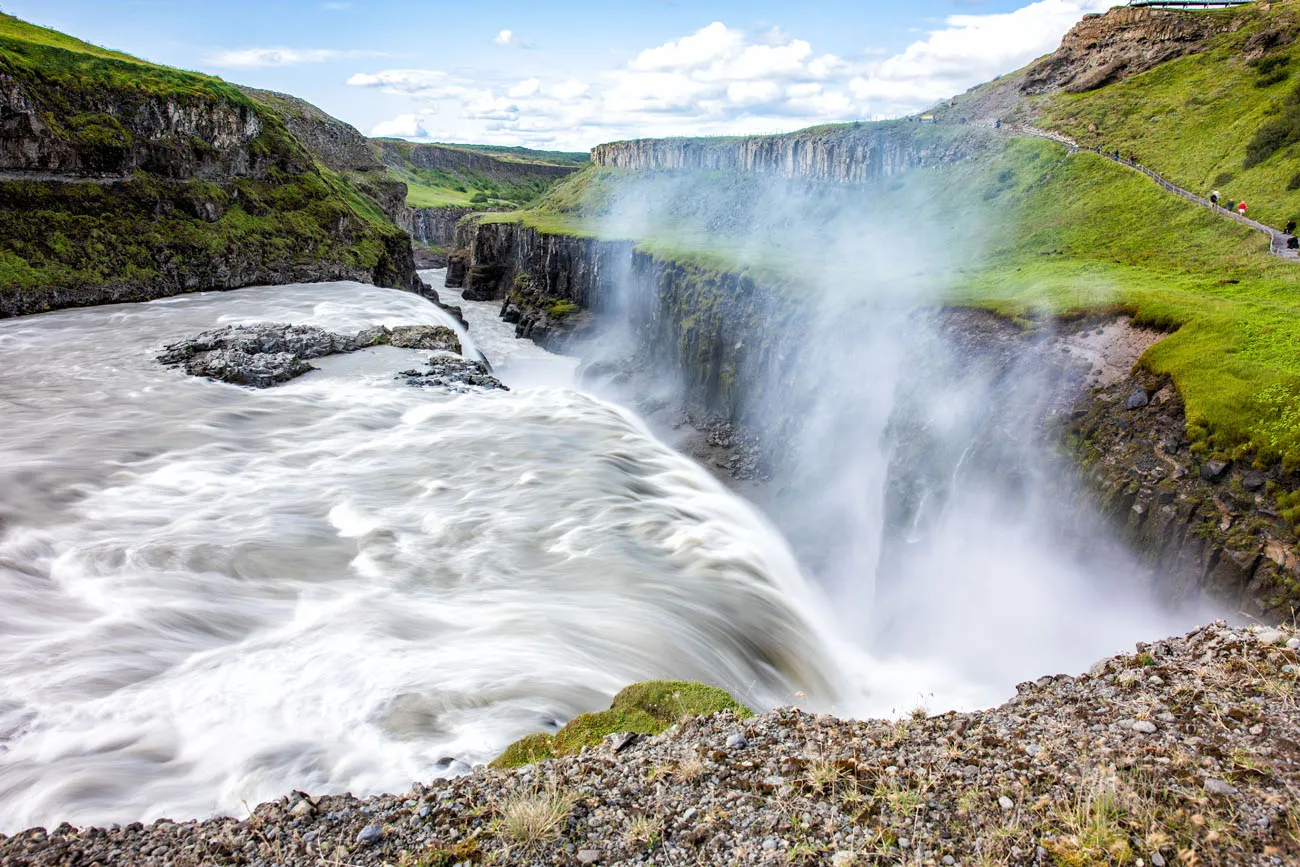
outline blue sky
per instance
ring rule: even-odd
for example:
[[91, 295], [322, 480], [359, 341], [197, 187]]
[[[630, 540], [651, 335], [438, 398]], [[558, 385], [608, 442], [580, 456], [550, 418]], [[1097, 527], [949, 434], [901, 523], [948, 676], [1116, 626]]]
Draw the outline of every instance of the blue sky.
[[0, 0], [2, 11], [161, 63], [208, 72], [236, 82], [298, 94], [370, 134], [575, 150], [626, 137], [784, 131], [822, 122], [887, 117], [915, 111], [1051, 50], [1082, 15], [1111, 5], [1097, 0], [919, 0], [910, 2], [642, 0], [593, 2], [415, 2], [411, 0], [290, 0], [286, 2], [178, 0]]

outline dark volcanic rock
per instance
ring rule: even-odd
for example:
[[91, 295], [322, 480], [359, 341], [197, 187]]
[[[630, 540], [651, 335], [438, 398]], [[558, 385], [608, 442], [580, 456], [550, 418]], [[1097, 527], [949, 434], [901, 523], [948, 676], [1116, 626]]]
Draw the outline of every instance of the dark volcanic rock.
[[432, 356], [428, 363], [428, 371], [423, 373], [415, 370], [403, 371], [400, 376], [406, 377], [408, 385], [415, 387], [438, 387], [461, 393], [494, 390], [509, 390], [506, 386], [488, 372], [487, 366], [481, 362], [448, 356]]
[[313, 369], [305, 360], [386, 344], [402, 348], [442, 350], [459, 353], [460, 343], [453, 331], [443, 326], [399, 326], [391, 330], [383, 326], [366, 328], [354, 335], [341, 335], [318, 327], [273, 323], [257, 323], [226, 327], [201, 333], [195, 337], [166, 346], [157, 360], [168, 366], [182, 366], [189, 374], [241, 385], [262, 388], [285, 382]]
[[1148, 405], [1149, 399], [1146, 391], [1142, 389], [1138, 389], [1129, 396], [1126, 403], [1126, 408], [1130, 410], [1138, 409]]
[[186, 372], [193, 375], [256, 388], [264, 388], [284, 382], [306, 373], [314, 368], [299, 356], [289, 352], [265, 352], [251, 353], [238, 350], [217, 349], [199, 353], [184, 364]]
[[173, 365], [184, 363], [203, 353], [220, 350], [232, 350], [247, 354], [288, 353], [306, 359], [357, 349], [355, 338], [336, 334], [317, 327], [270, 323], [257, 323], [246, 325], [228, 326], [199, 334], [193, 338], [167, 346], [158, 359], [164, 363]]
[[1214, 481], [1220, 478], [1228, 466], [1226, 462], [1219, 460], [1210, 460], [1203, 465], [1200, 471], [1200, 477], [1206, 481]]
[[188, 374], [236, 384], [262, 388], [287, 381], [313, 369], [305, 360], [359, 348], [355, 338], [342, 336], [316, 327], [268, 323], [229, 326], [200, 334], [193, 338], [166, 346], [157, 359], [168, 366], [183, 366]]
[[419, 325], [417, 326], [398, 326], [392, 329], [389, 342], [395, 347], [425, 350], [439, 350], [460, 354], [461, 345], [454, 331], [444, 326], [433, 326]]

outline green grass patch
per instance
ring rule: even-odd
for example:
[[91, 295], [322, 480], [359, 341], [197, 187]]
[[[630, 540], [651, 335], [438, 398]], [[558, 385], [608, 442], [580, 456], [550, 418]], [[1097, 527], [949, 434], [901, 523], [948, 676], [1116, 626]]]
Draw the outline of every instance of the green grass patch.
[[555, 734], [533, 734], [515, 742], [491, 764], [495, 767], [518, 767], [546, 759], [578, 752], [585, 746], [598, 746], [606, 735], [622, 732], [658, 734], [685, 717], [710, 714], [729, 709], [744, 719], [754, 715], [752, 710], [736, 701], [725, 691], [699, 683], [679, 681], [651, 681], [632, 685], [616, 694], [609, 710], [577, 716]]
[[[528, 149], [470, 145], [435, 145], [383, 139], [381, 149], [391, 177], [408, 185], [407, 206], [423, 208], [460, 206], [486, 210], [503, 210], [516, 209], [535, 202], [563, 178], [546, 174], [534, 167], [540, 166], [574, 168], [587, 164], [586, 155], [560, 152], [532, 151]], [[500, 163], [496, 171], [479, 171], [464, 169], [433, 168], [421, 164], [415, 155], [418, 149], [424, 149], [425, 154], [453, 151], [490, 157]], [[454, 164], [454, 159], [443, 162]]]
[[1054, 94], [1039, 107], [1033, 123], [1069, 134], [1087, 148], [1099, 144], [1109, 153], [1118, 148], [1125, 157], [1135, 153], [1141, 162], [1183, 187], [1204, 195], [1217, 188], [1225, 200], [1248, 201], [1251, 216], [1275, 227], [1300, 216], [1300, 185], [1290, 186], [1290, 180], [1300, 174], [1300, 109], [1293, 93], [1300, 42], [1271, 50], [1251, 62], [1244, 59], [1246, 46], [1263, 32], [1274, 28], [1297, 29], [1287, 4], [1275, 4], [1275, 11], [1264, 11], [1257, 5], [1215, 14], [1241, 19], [1240, 29], [1207, 39], [1207, 51], [1171, 60], [1141, 74], [1084, 94]]
[[[1189, 435], [1199, 450], [1300, 461], [1300, 317], [1300, 268], [1269, 255], [1266, 236], [1167, 193], [1139, 173], [1087, 152], [1069, 156], [1060, 145], [1033, 139], [1009, 139], [982, 159], [913, 172], [858, 191], [829, 186], [808, 198], [800, 221], [833, 229], [848, 216], [915, 220], [941, 244], [958, 250], [936, 265], [917, 261], [914, 280], [934, 281], [940, 301], [988, 308], [1034, 327], [1047, 319], [1098, 311], [1126, 311], [1141, 324], [1174, 333], [1148, 352], [1142, 363], [1173, 378], [1187, 402]], [[746, 273], [767, 288], [797, 295], [819, 291], [810, 275], [826, 275], [816, 260], [843, 255], [848, 272], [854, 268], [852, 249], [786, 236], [672, 231], [669, 224], [687, 219], [682, 202], [713, 198], [720, 213], [735, 210], [761, 193], [761, 180], [715, 173], [684, 182], [679, 199], [663, 198], [668, 219], [659, 224], [651, 213], [630, 241], [659, 258], [714, 272]], [[608, 218], [621, 200], [646, 201], [645, 189], [662, 193], [666, 179], [658, 174], [592, 168], [569, 178], [528, 211], [484, 216], [487, 221], [510, 221], [547, 233], [615, 239], [621, 221]], [[698, 222], [709, 225], [717, 213], [709, 213]]]

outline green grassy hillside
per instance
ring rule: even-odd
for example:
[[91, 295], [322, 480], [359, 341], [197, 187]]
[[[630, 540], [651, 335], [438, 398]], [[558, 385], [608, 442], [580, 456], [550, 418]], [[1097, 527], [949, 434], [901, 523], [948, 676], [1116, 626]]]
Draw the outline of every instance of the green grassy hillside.
[[1220, 12], [1188, 12], [1184, 15], [1207, 15], [1236, 20], [1240, 29], [1210, 38], [1205, 52], [1174, 59], [1144, 73], [1083, 94], [1056, 94], [1036, 106], [1033, 112], [1035, 124], [1067, 133], [1084, 145], [1137, 154], [1140, 161], [1176, 183], [1204, 195], [1217, 188], [1226, 199], [1248, 202], [1251, 216], [1278, 227], [1300, 216], [1300, 41], [1300, 4], [1284, 2]]
[[[9, 314], [106, 300], [148, 297], [193, 289], [348, 275], [387, 285], [408, 285], [413, 274], [405, 235], [386, 219], [375, 201], [314, 160], [272, 111], [221, 79], [153, 64], [0, 14], [0, 74], [15, 84], [22, 102], [0, 135], [6, 167], [20, 176], [42, 166], [22, 155], [33, 148], [58, 179], [39, 176], [0, 183], [0, 307]], [[87, 171], [126, 179], [99, 183], [77, 181]], [[193, 119], [189, 127], [167, 125], [173, 116]]]
[[476, 145], [421, 144], [392, 139], [376, 139], [380, 157], [390, 169], [390, 176], [407, 184], [408, 190], [406, 203], [411, 207], [426, 208], [457, 206], [481, 209], [515, 209], [533, 202], [562, 180], [563, 173], [555, 170], [571, 171], [589, 163], [588, 154], [529, 150], [525, 148]]

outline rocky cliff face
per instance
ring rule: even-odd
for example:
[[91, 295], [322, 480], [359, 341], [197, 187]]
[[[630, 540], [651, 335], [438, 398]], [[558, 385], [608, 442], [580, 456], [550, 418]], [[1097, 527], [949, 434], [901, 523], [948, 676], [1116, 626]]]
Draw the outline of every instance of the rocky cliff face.
[[1138, 74], [1177, 57], [1202, 51], [1205, 40], [1212, 36], [1237, 30], [1248, 20], [1243, 15], [1223, 15], [1118, 6], [1103, 14], [1087, 16], [1066, 34], [1057, 50], [1028, 67], [1021, 88], [1024, 93], [1037, 94], [1060, 90], [1071, 93], [1081, 93]]
[[352, 126], [329, 115], [309, 102], [288, 94], [241, 86], [239, 90], [274, 111], [281, 119], [293, 137], [326, 166], [337, 172], [359, 171], [384, 171], [384, 166], [377, 158], [368, 139]]
[[409, 164], [419, 168], [459, 174], [468, 173], [482, 175], [497, 181], [509, 181], [524, 177], [532, 177], [556, 179], [565, 177], [579, 169], [575, 166], [565, 166], [500, 159], [487, 154], [436, 144], [414, 144], [380, 139], [374, 141], [379, 160], [392, 168], [401, 169]]
[[373, 143], [350, 125], [329, 115], [312, 104], [291, 95], [241, 86], [240, 90], [276, 114], [297, 142], [326, 167], [343, 175], [352, 186], [376, 201], [389, 220], [410, 235], [410, 213], [406, 205], [407, 186], [402, 182], [389, 177], [387, 167], [379, 160]]
[[600, 145], [591, 151], [594, 164], [633, 170], [689, 170], [754, 172], [784, 177], [836, 182], [861, 183], [883, 179], [910, 169], [955, 161], [979, 153], [989, 144], [989, 137], [983, 130], [937, 128], [907, 121], [821, 128], [786, 135], [723, 139], [644, 139]]
[[349, 279], [420, 291], [408, 237], [379, 213], [399, 214], [406, 187], [385, 182], [385, 171], [358, 132], [298, 99], [259, 91], [244, 92], [218, 79], [150, 64], [0, 15], [0, 267], [0, 317], [38, 312], [61, 307], [153, 298], [187, 291], [290, 282]]
[[6, 179], [75, 176], [128, 178], [136, 170], [170, 179], [218, 179], [240, 176], [263, 178], [272, 167], [289, 172], [304, 170], [305, 163], [300, 154], [256, 147], [266, 128], [252, 100], [222, 100], [200, 95], [158, 96], [95, 90], [53, 92], [0, 68], [0, 171]]
[[1193, 600], [1200, 592], [1228, 602], [1236, 609], [1264, 619], [1289, 620], [1300, 601], [1300, 568], [1294, 531], [1281, 517], [1274, 493], [1295, 488], [1298, 480], [1256, 470], [1248, 464], [1213, 460], [1192, 453], [1185, 435], [1185, 411], [1180, 397], [1169, 381], [1141, 371], [1081, 398], [1064, 432], [1068, 447], [1114, 528], [1127, 540], [1150, 572], [1159, 578], [1162, 597]]
[[423, 244], [449, 248], [455, 244], [455, 232], [457, 223], [464, 217], [477, 211], [473, 208], [462, 206], [448, 206], [436, 208], [407, 208], [397, 224], [415, 240]]

